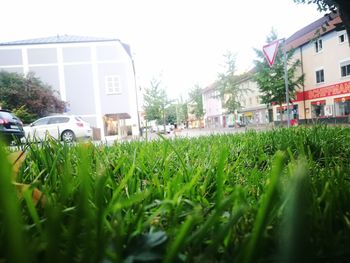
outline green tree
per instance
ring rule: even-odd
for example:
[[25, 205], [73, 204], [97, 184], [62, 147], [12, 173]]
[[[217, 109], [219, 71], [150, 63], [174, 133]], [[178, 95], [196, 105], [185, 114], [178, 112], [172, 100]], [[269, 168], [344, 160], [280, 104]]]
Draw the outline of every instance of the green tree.
[[[273, 67], [270, 68], [261, 49], [254, 49], [258, 58], [254, 61], [256, 70], [256, 74], [254, 75], [254, 79], [257, 83], [260, 90], [262, 94], [261, 98], [263, 103], [270, 105], [273, 103], [276, 103], [281, 106], [286, 102], [286, 98], [284, 64], [284, 53], [282, 48], [280, 47], [277, 53]], [[300, 60], [293, 59], [293, 50], [290, 50], [287, 54], [288, 80], [289, 99], [291, 100], [295, 98], [296, 89], [301, 86], [304, 80], [304, 75], [297, 76], [297, 71], [301, 64]], [[267, 38], [266, 42], [269, 43], [277, 39], [277, 35], [273, 30]]]
[[24, 105], [20, 107], [13, 110], [13, 113], [19, 118], [20, 118], [23, 123], [28, 123], [26, 124], [33, 122], [35, 119], [36, 121], [36, 116], [33, 114], [29, 113], [25, 106]]
[[188, 117], [188, 103], [186, 101], [185, 102], [181, 96], [177, 101], [177, 124], [185, 123], [187, 127]]
[[180, 110], [181, 108], [180, 112], [179, 121], [182, 123], [186, 123], [186, 127], [188, 127], [188, 105], [187, 103], [182, 101], [182, 99], [181, 97], [180, 104]]
[[[310, 4], [316, 4], [319, 11], [324, 11], [339, 12], [339, 15], [347, 32], [347, 35], [350, 36], [350, 1], [348, 0], [294, 0], [295, 3]], [[350, 47], [350, 39], [348, 39], [349, 45]]]
[[194, 87], [189, 93], [189, 102], [191, 102], [193, 107], [191, 111], [191, 114], [194, 114], [196, 118], [196, 119], [200, 119], [204, 116], [203, 101], [202, 94], [202, 90], [198, 84], [194, 86]]
[[165, 120], [166, 124], [173, 124], [177, 122], [177, 105], [175, 104], [170, 104], [165, 110]]
[[219, 95], [221, 99], [223, 106], [226, 109], [227, 113], [233, 113], [240, 108], [239, 98], [241, 91], [237, 83], [237, 76], [235, 75], [236, 65], [236, 55], [229, 51], [224, 54], [225, 60], [226, 68], [224, 73], [219, 73], [217, 83], [217, 90], [219, 91]]
[[18, 110], [24, 114], [28, 113], [27, 117], [30, 119], [46, 116], [52, 113], [62, 113], [66, 104], [58, 98], [58, 95], [51, 87], [44, 83], [32, 73], [26, 75], [26, 76], [16, 73], [12, 73], [1, 71], [0, 74], [0, 103], [1, 107], [14, 111]]
[[162, 123], [165, 116], [165, 108], [167, 103], [167, 99], [165, 89], [161, 88], [161, 84], [160, 80], [152, 79], [150, 83], [150, 87], [145, 89], [144, 100], [144, 107], [146, 118], [146, 120], [150, 121], [155, 120], [159, 123]]

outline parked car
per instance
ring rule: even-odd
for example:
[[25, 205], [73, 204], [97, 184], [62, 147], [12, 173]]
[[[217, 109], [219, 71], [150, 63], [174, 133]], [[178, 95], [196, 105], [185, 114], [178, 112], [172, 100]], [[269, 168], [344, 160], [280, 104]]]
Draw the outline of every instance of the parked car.
[[0, 109], [0, 136], [5, 142], [6, 143], [10, 143], [15, 140], [20, 141], [20, 140], [25, 134], [23, 129], [23, 125], [22, 121], [11, 112], [6, 110]]
[[71, 142], [81, 138], [92, 138], [92, 130], [89, 123], [83, 120], [79, 116], [73, 115], [53, 115], [55, 116], [50, 116], [39, 119], [29, 125], [24, 127], [25, 132], [27, 139], [45, 140], [49, 134], [53, 138], [67, 142]]
[[168, 135], [171, 131], [171, 129], [170, 125], [166, 125], [165, 127], [165, 131], [164, 129], [164, 125], [160, 125], [152, 127], [152, 132], [164, 134], [167, 133]]

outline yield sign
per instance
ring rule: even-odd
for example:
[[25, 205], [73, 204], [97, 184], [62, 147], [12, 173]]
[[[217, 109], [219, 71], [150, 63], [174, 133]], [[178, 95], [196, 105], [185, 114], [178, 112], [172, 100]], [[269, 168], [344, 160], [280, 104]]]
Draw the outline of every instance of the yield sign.
[[279, 44], [279, 40], [276, 40], [264, 46], [263, 47], [263, 52], [271, 68], [274, 63], [274, 59], [275, 60], [278, 49]]

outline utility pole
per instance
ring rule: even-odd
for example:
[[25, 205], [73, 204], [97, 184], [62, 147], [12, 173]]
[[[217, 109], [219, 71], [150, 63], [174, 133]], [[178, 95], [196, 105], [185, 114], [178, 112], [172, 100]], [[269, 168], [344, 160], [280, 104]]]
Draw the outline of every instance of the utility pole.
[[288, 76], [287, 59], [286, 43], [286, 39], [284, 38], [283, 38], [284, 54], [284, 72], [285, 86], [286, 94], [287, 112], [287, 125], [288, 129], [290, 126], [290, 122], [289, 105], [289, 98], [288, 81]]
[[165, 111], [165, 103], [164, 100], [162, 106], [163, 104], [163, 125], [164, 127], [163, 126], [164, 130], [164, 134], [166, 134], [166, 126]]

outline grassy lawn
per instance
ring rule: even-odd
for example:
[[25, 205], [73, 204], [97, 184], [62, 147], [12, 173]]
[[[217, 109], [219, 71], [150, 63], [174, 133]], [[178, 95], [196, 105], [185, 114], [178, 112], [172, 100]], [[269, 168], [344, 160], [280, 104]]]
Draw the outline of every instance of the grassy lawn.
[[[11, 163], [7, 162], [8, 149], [0, 146], [0, 262], [215, 262], [348, 262], [350, 254], [350, 129], [345, 127], [316, 126], [311, 128], [300, 127], [231, 135], [219, 135], [197, 138], [123, 143], [110, 147], [87, 144], [68, 145], [51, 140], [40, 146], [30, 145], [26, 150], [26, 157], [15, 181], [32, 185], [19, 194], [18, 187], [14, 187]], [[44, 197], [36, 204], [33, 200], [34, 189], [42, 192]]]

